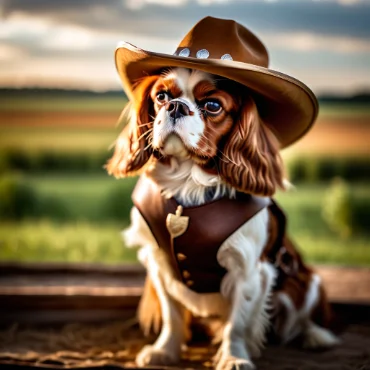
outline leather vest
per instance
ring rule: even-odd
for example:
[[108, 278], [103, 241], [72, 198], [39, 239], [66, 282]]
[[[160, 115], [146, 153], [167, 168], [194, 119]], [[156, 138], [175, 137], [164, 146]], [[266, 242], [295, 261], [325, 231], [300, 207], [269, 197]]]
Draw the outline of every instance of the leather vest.
[[161, 195], [160, 189], [155, 182], [143, 175], [139, 180], [132, 195], [132, 201], [145, 220], [157, 242], [159, 247], [165, 251], [173, 269], [176, 273], [178, 278], [191, 289], [199, 293], [219, 292], [221, 281], [227, 271], [217, 262], [217, 253], [221, 245], [228, 237], [270, 203], [270, 199], [237, 192], [236, 199], [223, 198], [198, 206], [181, 208], [174, 198], [167, 199]]

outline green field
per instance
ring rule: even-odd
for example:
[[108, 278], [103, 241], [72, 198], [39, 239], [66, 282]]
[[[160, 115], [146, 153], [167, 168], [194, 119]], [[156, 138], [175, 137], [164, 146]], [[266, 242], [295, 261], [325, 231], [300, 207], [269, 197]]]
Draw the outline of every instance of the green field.
[[108, 152], [109, 147], [113, 144], [119, 132], [119, 129], [112, 128], [112, 124], [106, 128], [89, 128], [89, 129], [78, 127], [74, 128], [56, 127], [24, 127], [4, 125], [0, 125], [0, 147], [2, 150], [9, 149], [15, 149], [28, 152], [38, 152], [44, 150], [60, 152], [62, 151], [66, 152], [70, 151], [77, 152], [81, 152], [86, 151], [93, 152], [105, 150]]
[[[78, 96], [73, 98], [66, 96], [39, 94], [35, 96], [2, 97], [0, 100], [0, 111], [13, 111], [48, 112], [58, 111], [79, 112], [115, 112], [119, 113], [128, 101], [123, 92], [121, 96]], [[320, 116], [329, 117], [351, 117], [356, 118], [370, 115], [370, 106], [359, 103], [326, 103], [320, 103]]]
[[[53, 220], [53, 214], [47, 219], [25, 220], [19, 223], [5, 222], [0, 225], [0, 260], [46, 261], [73, 261], [117, 263], [133, 261], [135, 252], [125, 249], [120, 238], [120, 230], [129, 224], [129, 211], [131, 207], [130, 194], [136, 179], [116, 180], [104, 175], [90, 175], [76, 176], [56, 175], [27, 176], [23, 179], [46, 199], [56, 199], [65, 206], [69, 213], [67, 222]], [[331, 263], [349, 265], [370, 265], [370, 244], [368, 238], [356, 234], [346, 241], [331, 232], [321, 217], [323, 197], [327, 186], [322, 184], [302, 185], [291, 191], [278, 194], [277, 198], [289, 217], [289, 231], [310, 263]], [[358, 184], [354, 186], [355, 195], [362, 198], [370, 198], [368, 184]], [[118, 213], [112, 213], [112, 205]]]
[[107, 263], [127, 263], [136, 261], [136, 250], [124, 248], [120, 234], [120, 229], [124, 228], [124, 223], [104, 225], [105, 224], [95, 224], [82, 221], [70, 222], [66, 224], [59, 223], [48, 220], [36, 220], [32, 221], [23, 221], [19, 223], [6, 222], [0, 224], [0, 261], [48, 262], [84, 262]]
[[55, 111], [82, 112], [110, 112], [115, 111], [120, 112], [127, 101], [127, 100], [123, 93], [121, 97], [103, 96], [78, 96], [74, 98], [66, 96], [49, 96], [45, 95], [21, 97], [3, 97], [0, 101], [0, 111], [14, 111], [18, 112], [23, 110], [33, 112], [51, 112]]
[[[136, 260], [136, 250], [125, 248], [120, 236], [120, 232], [127, 224], [98, 224], [83, 222], [70, 222], [66, 225], [49, 221], [38, 220], [36, 221], [25, 221], [18, 223], [5, 222], [0, 224], [0, 261], [55, 262], [85, 262], [118, 264], [131, 262]], [[302, 229], [290, 232], [291, 233], [301, 252], [309, 263], [322, 263], [346, 265], [355, 265], [370, 266], [370, 247], [368, 239], [364, 237], [356, 237], [347, 242], [331, 235], [314, 235], [311, 231]], [[291, 217], [296, 216], [290, 212]]]
[[370, 105], [347, 103], [349, 104], [327, 103], [321, 103], [319, 111], [319, 117], [326, 118], [364, 118], [362, 117], [368, 118], [370, 114]]
[[[135, 179], [115, 180], [104, 173], [101, 168], [109, 156], [109, 148], [121, 129], [113, 126], [127, 100], [123, 96], [105, 96], [76, 97], [39, 95], [17, 98], [0, 98], [0, 204], [7, 201], [7, 193], [1, 189], [1, 179], [14, 176], [15, 169], [6, 160], [7, 151], [12, 150], [23, 155], [15, 160], [28, 162], [21, 174], [21, 192], [26, 189], [36, 203], [36, 211], [18, 219], [3, 217], [0, 223], [0, 260], [27, 261], [61, 261], [119, 263], [135, 260], [135, 252], [124, 247], [119, 233], [129, 222], [128, 216], [131, 206], [130, 195]], [[295, 177], [307, 182], [298, 183], [296, 190], [276, 195], [288, 215], [290, 233], [310, 263], [329, 263], [349, 265], [370, 265], [370, 248], [369, 233], [356, 232], [347, 239], [343, 239], [329, 229], [322, 216], [322, 205], [331, 177], [335, 176], [334, 168], [340, 169], [342, 174], [349, 173], [355, 179], [349, 183], [356, 198], [370, 204], [370, 188], [368, 182], [358, 182], [369, 177], [357, 175], [367, 172], [367, 161], [360, 165], [354, 161], [344, 161], [337, 155], [335, 163], [322, 161], [314, 150], [304, 154], [306, 176], [298, 176], [302, 168], [295, 169]], [[336, 132], [343, 130], [346, 141], [348, 125], [356, 122], [362, 145], [368, 146], [367, 127], [370, 123], [370, 107], [363, 104], [322, 104], [320, 110], [320, 126], [325, 127], [325, 122], [335, 123]], [[293, 155], [283, 151], [283, 156], [290, 161], [299, 158], [299, 144]], [[359, 143], [355, 142], [349, 153], [354, 156]], [[334, 137], [330, 137], [331, 144], [342, 145]], [[327, 182], [317, 182], [321, 175]], [[53, 162], [60, 155], [58, 166]], [[57, 122], [47, 121], [52, 116]], [[86, 166], [86, 158], [92, 162]], [[328, 170], [329, 176], [322, 176]], [[38, 119], [43, 120], [40, 125]]]

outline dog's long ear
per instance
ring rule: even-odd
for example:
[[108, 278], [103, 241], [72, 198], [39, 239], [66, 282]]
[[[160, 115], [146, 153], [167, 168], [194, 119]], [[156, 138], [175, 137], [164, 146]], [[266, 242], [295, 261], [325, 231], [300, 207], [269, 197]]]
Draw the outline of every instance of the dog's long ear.
[[150, 92], [152, 87], [158, 78], [158, 76], [150, 76], [143, 79], [137, 83], [133, 91], [134, 97], [134, 103], [130, 103], [128, 115], [129, 115], [129, 122], [116, 141], [114, 153], [112, 157], [107, 163], [106, 168], [109, 174], [119, 177], [123, 177], [136, 175], [148, 161], [152, 154], [152, 150], [149, 143], [152, 133], [152, 124], [154, 112], [154, 108], [150, 96]]
[[223, 180], [240, 191], [257, 195], [272, 196], [278, 188], [284, 188], [283, 184], [284, 174], [282, 162], [279, 152], [279, 145], [277, 139], [268, 127], [261, 121], [254, 101], [249, 97], [244, 100], [239, 117], [235, 122], [230, 134], [226, 139], [224, 147], [221, 150], [225, 155], [219, 163], [220, 174]]

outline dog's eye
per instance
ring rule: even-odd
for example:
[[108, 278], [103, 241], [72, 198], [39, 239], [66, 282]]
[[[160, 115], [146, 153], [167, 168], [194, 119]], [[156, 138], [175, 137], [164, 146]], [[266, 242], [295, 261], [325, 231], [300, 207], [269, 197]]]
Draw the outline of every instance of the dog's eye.
[[222, 111], [222, 107], [220, 103], [218, 101], [214, 100], [209, 100], [211, 101], [207, 101], [204, 105], [204, 109], [210, 113], [213, 114], [218, 114]]
[[166, 92], [162, 91], [158, 93], [157, 92], [156, 99], [159, 104], [162, 104], [168, 101], [169, 100], [169, 96]]

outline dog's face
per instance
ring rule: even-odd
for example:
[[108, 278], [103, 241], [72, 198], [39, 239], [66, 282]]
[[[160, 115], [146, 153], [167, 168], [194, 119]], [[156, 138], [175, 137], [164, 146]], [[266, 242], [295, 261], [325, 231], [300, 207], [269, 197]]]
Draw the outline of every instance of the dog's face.
[[228, 90], [232, 90], [232, 82], [223, 80], [223, 89], [220, 88], [220, 82], [218, 86], [214, 77], [203, 72], [180, 69], [171, 72], [159, 77], [149, 93], [154, 104], [155, 116], [153, 124], [153, 137], [152, 148], [165, 156], [174, 156], [191, 157], [197, 164], [206, 165], [210, 159], [217, 156], [221, 139], [228, 134], [233, 125], [233, 119], [240, 108], [240, 100], [236, 94], [232, 95]]
[[147, 77], [138, 82], [134, 90], [135, 102], [131, 109], [132, 117], [130, 124], [124, 129], [116, 144], [115, 152], [107, 166], [108, 172], [118, 177], [135, 174], [143, 168], [151, 157], [164, 162], [171, 157], [190, 158], [205, 171], [217, 173], [222, 181], [241, 191], [261, 195], [272, 195], [278, 187], [283, 187], [283, 170], [278, 150], [278, 142], [268, 127], [261, 121], [254, 101], [246, 88], [232, 81], [200, 71], [176, 68], [161, 74]]

